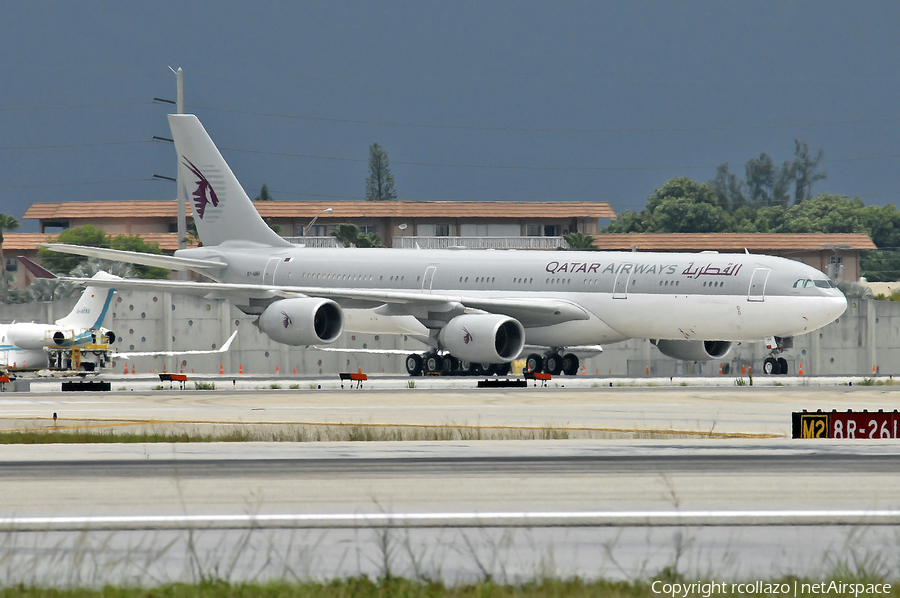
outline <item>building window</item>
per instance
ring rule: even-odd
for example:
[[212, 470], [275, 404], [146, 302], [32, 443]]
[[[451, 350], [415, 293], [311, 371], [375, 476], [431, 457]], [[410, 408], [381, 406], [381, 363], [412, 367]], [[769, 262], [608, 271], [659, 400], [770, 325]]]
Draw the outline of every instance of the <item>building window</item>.
[[175, 223], [168, 223], [167, 228], [168, 232], [171, 233], [177, 233], [178, 231], [178, 226], [177, 222]]
[[544, 236], [549, 237], [560, 236], [560, 225], [544, 225]]
[[17, 258], [5, 258], [5, 268], [7, 272], [16, 272], [17, 270], [18, 261]]
[[450, 236], [450, 224], [419, 224], [417, 227], [418, 236], [431, 237], [435, 237]]
[[358, 225], [358, 228], [361, 233], [366, 235], [371, 234], [375, 234], [376, 230], [374, 225]]
[[541, 224], [527, 224], [525, 228], [527, 228], [525, 232], [526, 236], [541, 236]]

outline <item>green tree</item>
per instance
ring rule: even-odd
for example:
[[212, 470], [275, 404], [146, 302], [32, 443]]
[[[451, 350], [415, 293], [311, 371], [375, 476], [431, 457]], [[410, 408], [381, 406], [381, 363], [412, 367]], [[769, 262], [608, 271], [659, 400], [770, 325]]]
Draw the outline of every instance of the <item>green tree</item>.
[[2, 272], [4, 276], [4, 280], [2, 292], [2, 299], [3, 303], [8, 303], [9, 297], [9, 284], [6, 278], [6, 263], [3, 251], [3, 246], [4, 238], [3, 233], [6, 231], [12, 231], [19, 228], [20, 224], [18, 220], [12, 216], [4, 214], [0, 214], [0, 264], [2, 264]]
[[274, 201], [274, 198], [270, 195], [266, 184], [264, 183], [259, 194], [254, 199], [254, 201]]
[[365, 199], [368, 201], [385, 201], [396, 200], [397, 197], [394, 186], [394, 180], [389, 168], [389, 162], [387, 152], [376, 143], [369, 147], [369, 175], [366, 180], [366, 190]]
[[815, 232], [826, 233], [849, 233], [868, 232], [865, 225], [864, 203], [858, 198], [849, 199], [842, 196], [822, 194], [815, 198], [801, 203], [789, 209], [785, 215], [784, 223], [774, 232], [793, 233]]
[[717, 167], [717, 174], [715, 179], [709, 183], [719, 199], [719, 205], [733, 213], [738, 210], [745, 207], [746, 203], [746, 198], [744, 195], [744, 182], [731, 172], [728, 163], [723, 163]]
[[[135, 252], [157, 254], [162, 254], [158, 244], [154, 242], [150, 243], [146, 242], [138, 235], [128, 235], [122, 234], [109, 239], [109, 247], [113, 249]], [[137, 264], [133, 265], [135, 273], [138, 278], [151, 279], [163, 279], [167, 278], [171, 270], [164, 268]]]
[[347, 223], [341, 223], [330, 234], [334, 237], [346, 247], [349, 247], [357, 244], [360, 234], [359, 228], [355, 225]]
[[[64, 230], [59, 234], [55, 242], [65, 244], [95, 247], [109, 247], [105, 231], [91, 225], [85, 225]], [[54, 252], [45, 248], [40, 248], [37, 253], [45, 268], [57, 274], [66, 274], [87, 258], [83, 256]]]
[[564, 235], [564, 239], [570, 250], [593, 250], [597, 249], [592, 245], [595, 239], [593, 236], [587, 235], [581, 232], [575, 232]]
[[794, 181], [795, 185], [794, 198], [795, 204], [812, 198], [812, 187], [815, 182], [827, 178], [826, 172], [818, 172], [818, 165], [824, 156], [824, 151], [820, 148], [815, 158], [811, 158], [807, 143], [795, 139]]
[[734, 219], [723, 208], [687, 198], [671, 198], [664, 201], [654, 211], [649, 232], [691, 232], [695, 233], [728, 232], [734, 228]]
[[357, 238], [356, 245], [361, 248], [374, 248], [378, 247], [383, 248], [384, 246], [381, 237], [376, 233], [372, 233], [364, 234], [360, 232]]
[[[118, 235], [114, 237], [110, 237], [102, 230], [91, 225], [66, 229], [60, 233], [56, 242], [66, 244], [115, 249], [145, 253], [158, 254], [162, 253], [157, 243], [147, 243], [138, 235]], [[67, 274], [89, 259], [83, 256], [54, 252], [45, 248], [39, 248], [38, 255], [46, 269], [58, 274]], [[134, 269], [137, 277], [153, 279], [168, 277], [169, 270], [164, 268], [140, 265], [135, 265]]]
[[730, 232], [734, 227], [734, 219], [722, 206], [723, 200], [709, 183], [698, 183], [686, 177], [679, 177], [670, 180], [648, 197], [647, 207], [638, 214], [628, 211], [617, 218], [601, 231], [605, 233], [647, 232], [654, 233], [695, 232]]
[[197, 229], [196, 224], [192, 217], [186, 220], [186, 232], [185, 236], [181, 241], [188, 245], [192, 244], [200, 246], [199, 233]]

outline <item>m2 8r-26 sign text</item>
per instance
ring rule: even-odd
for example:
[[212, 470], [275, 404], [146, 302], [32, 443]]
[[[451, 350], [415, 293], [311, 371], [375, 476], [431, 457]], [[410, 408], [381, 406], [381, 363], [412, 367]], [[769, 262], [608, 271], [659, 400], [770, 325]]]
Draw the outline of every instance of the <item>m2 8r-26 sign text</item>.
[[849, 411], [843, 412], [832, 411], [828, 412], [809, 412], [805, 411], [792, 413], [792, 438], [861, 439], [895, 439], [900, 437], [900, 413], [896, 410], [887, 413], [882, 410], [871, 412], [867, 411], [857, 412]]

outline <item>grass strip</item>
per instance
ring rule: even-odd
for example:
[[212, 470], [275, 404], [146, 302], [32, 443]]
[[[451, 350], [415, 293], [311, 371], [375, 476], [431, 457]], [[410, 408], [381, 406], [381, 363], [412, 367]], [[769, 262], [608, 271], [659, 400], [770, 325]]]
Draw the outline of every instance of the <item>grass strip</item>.
[[[520, 598], [571, 598], [592, 597], [615, 598], [659, 598], [659, 586], [654, 593], [653, 581], [618, 582], [547, 579], [519, 584], [501, 584], [488, 581], [468, 585], [448, 586], [440, 582], [416, 581], [397, 577], [373, 581], [365, 576], [322, 583], [297, 583], [275, 582], [262, 584], [207, 581], [196, 584], [175, 583], [151, 588], [134, 588], [110, 586], [99, 589], [70, 588], [60, 589], [20, 586], [0, 590], [0, 598], [258, 598]], [[872, 579], [862, 578], [816, 580], [788, 577], [760, 582], [759, 587], [788, 585], [793, 590], [795, 582], [799, 586], [833, 582], [849, 584], [884, 584], [884, 579]], [[731, 592], [732, 582], [724, 583], [725, 591], [712, 593], [711, 597], [730, 596], [771, 596], [768, 592], [748, 593]], [[853, 589], [836, 594], [832, 588], [831, 592], [798, 591], [798, 596], [854, 595]], [[889, 593], [878, 593], [879, 597], [900, 596], [900, 584], [891, 584]], [[668, 583], [690, 584], [690, 580], [661, 578]], [[687, 598], [705, 596], [700, 588], [686, 594]], [[862, 591], [858, 596], [875, 596]]]

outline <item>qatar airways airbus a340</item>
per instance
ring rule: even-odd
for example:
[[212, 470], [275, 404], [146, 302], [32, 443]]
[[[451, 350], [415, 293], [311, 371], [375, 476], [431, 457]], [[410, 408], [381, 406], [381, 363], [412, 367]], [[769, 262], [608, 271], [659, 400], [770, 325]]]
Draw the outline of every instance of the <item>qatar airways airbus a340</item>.
[[276, 342], [297, 346], [328, 345], [345, 332], [410, 335], [431, 348], [423, 354], [408, 354], [406, 364], [410, 375], [428, 371], [506, 372], [511, 361], [524, 356], [530, 369], [573, 374], [578, 368], [578, 349], [640, 337], [650, 339], [665, 355], [689, 361], [724, 358], [734, 342], [766, 342], [774, 354], [766, 362], [767, 373], [780, 373], [787, 363], [774, 357], [796, 335], [806, 334], [833, 321], [847, 309], [845, 297], [820, 270], [783, 258], [752, 254], [499, 251], [398, 249], [310, 248], [290, 244], [267, 226], [195, 115], [168, 115], [183, 180], [192, 199], [194, 219], [203, 246], [163, 256], [57, 244], [46, 244], [52, 250], [202, 273], [216, 282], [119, 280], [109, 286], [201, 293], [229, 300], [245, 313], [257, 315], [257, 326]]

